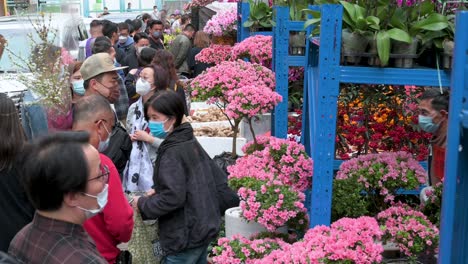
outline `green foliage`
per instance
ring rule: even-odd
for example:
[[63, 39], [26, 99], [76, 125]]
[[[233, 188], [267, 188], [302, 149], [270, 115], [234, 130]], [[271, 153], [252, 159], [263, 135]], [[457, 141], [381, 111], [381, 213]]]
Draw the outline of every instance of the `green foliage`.
[[261, 27], [268, 28], [272, 27], [275, 23], [272, 19], [272, 8], [269, 7], [268, 4], [260, 0], [249, 0], [250, 10], [250, 15], [248, 19], [243, 24], [244, 27], [252, 27], [257, 28]]

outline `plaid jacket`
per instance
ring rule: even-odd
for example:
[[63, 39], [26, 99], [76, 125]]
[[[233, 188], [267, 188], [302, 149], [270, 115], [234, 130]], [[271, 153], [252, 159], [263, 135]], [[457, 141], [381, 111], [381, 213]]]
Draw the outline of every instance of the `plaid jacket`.
[[39, 264], [57, 264], [61, 263], [76, 264], [103, 264], [107, 262], [98, 252], [94, 243], [81, 225], [74, 224], [48, 218], [36, 213], [32, 222], [23, 228], [15, 237], [10, 244], [8, 253], [22, 263]]

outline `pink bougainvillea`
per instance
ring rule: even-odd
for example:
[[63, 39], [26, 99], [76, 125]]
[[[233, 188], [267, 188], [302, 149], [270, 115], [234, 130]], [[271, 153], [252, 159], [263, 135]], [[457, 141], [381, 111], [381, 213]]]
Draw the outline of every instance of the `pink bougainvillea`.
[[232, 50], [232, 58], [237, 59], [241, 59], [248, 58], [251, 62], [260, 64], [266, 67], [271, 68], [272, 58], [272, 36], [254, 35], [256, 36], [249, 37], [235, 45]]
[[220, 12], [215, 15], [209, 20], [207, 22], [203, 30], [205, 33], [215, 36], [231, 35], [236, 33], [237, 29], [237, 8], [238, 7], [234, 6], [227, 10]]
[[213, 44], [208, 47], [203, 49], [202, 49], [200, 53], [195, 56], [195, 60], [203, 63], [214, 64], [219, 64], [225, 61], [227, 61], [231, 60], [231, 54], [232, 46], [228, 45], [221, 45]]

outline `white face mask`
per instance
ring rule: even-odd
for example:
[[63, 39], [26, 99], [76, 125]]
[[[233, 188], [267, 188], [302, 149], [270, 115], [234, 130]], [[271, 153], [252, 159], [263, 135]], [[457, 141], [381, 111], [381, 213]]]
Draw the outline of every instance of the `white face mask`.
[[142, 54], [141, 53], [144, 48], [148, 48], [145, 46], [141, 47], [137, 47], [137, 50], [138, 54]]
[[123, 36], [119, 36], [119, 43], [121, 44], [125, 44], [127, 42], [128, 38], [129, 37]]
[[140, 78], [137, 80], [136, 87], [136, 92], [141, 95], [143, 96], [148, 94], [150, 92], [151, 88], [151, 84], [142, 78]]
[[98, 209], [86, 209], [78, 206], [76, 207], [84, 211], [86, 215], [87, 220], [88, 219], [96, 215], [102, 211], [106, 205], [108, 200], [108, 184], [105, 184], [104, 189], [98, 194], [96, 196], [85, 193], [82, 193], [85, 195], [89, 197], [96, 198], [98, 203], [99, 207]]

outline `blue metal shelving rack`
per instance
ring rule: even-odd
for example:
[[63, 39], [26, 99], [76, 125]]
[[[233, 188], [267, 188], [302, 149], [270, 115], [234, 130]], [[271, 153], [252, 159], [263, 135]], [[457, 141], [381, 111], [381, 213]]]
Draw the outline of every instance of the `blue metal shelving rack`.
[[450, 101], [449, 116], [448, 137], [446, 155], [446, 163], [443, 195], [441, 224], [441, 233], [439, 263], [448, 264], [468, 263], [468, 219], [468, 162], [468, 60], [468, 11], [458, 12], [456, 19], [456, 30], [451, 92]]
[[345, 66], [340, 65], [342, 18], [343, 9], [341, 5], [324, 5], [319, 7], [321, 14], [320, 45], [312, 45], [306, 72], [308, 83], [308, 90], [305, 96], [306, 100], [304, 104], [309, 113], [309, 119], [304, 121], [304, 127], [309, 127], [309, 149], [314, 162], [314, 175], [310, 210], [311, 226], [330, 224], [332, 192], [332, 185], [334, 172], [339, 166], [341, 162], [335, 159], [335, 146], [337, 107], [340, 83], [373, 84], [409, 85], [426, 86], [439, 86], [439, 82], [446, 87], [450, 86], [450, 74], [445, 71], [430, 69], [371, 68], [367, 67]]

